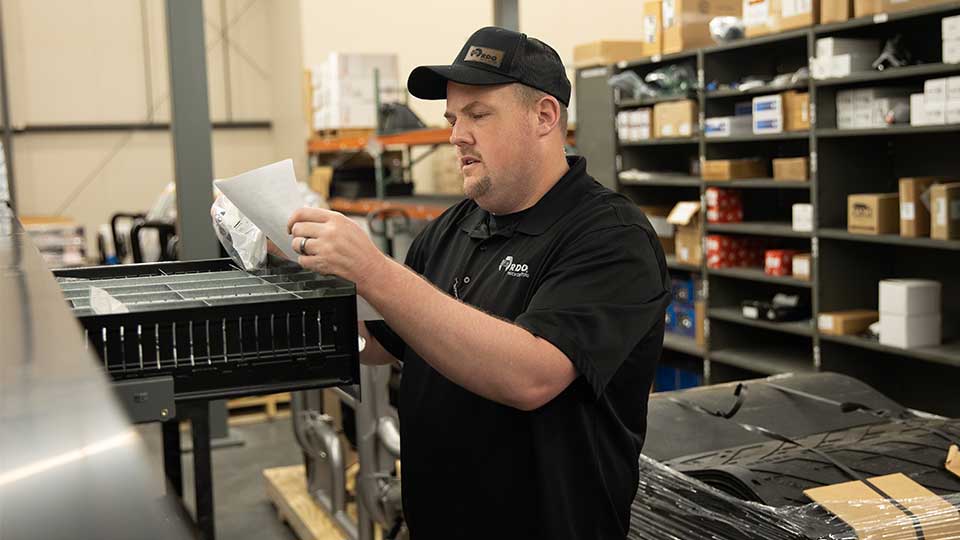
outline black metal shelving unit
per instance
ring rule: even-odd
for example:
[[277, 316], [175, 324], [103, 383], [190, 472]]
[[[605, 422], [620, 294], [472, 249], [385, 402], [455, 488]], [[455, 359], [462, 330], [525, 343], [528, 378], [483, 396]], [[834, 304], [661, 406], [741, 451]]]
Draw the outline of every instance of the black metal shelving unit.
[[[744, 200], [747, 222], [731, 224], [705, 224], [703, 233], [763, 238], [774, 246], [810, 251], [813, 260], [811, 280], [771, 276], [758, 269], [738, 268], [716, 269], [679, 263], [670, 255], [667, 265], [675, 275], [697, 274], [702, 280], [707, 313], [705, 346], [699, 348], [693, 339], [670, 335], [665, 339], [665, 362], [678, 357], [701, 364], [705, 382], [714, 383], [783, 372], [830, 370], [857, 376], [912, 407], [950, 415], [960, 414], [960, 402], [949, 382], [956, 379], [960, 365], [960, 306], [949, 301], [960, 297], [960, 242], [886, 235], [852, 234], [846, 230], [846, 196], [853, 193], [896, 192], [899, 177], [920, 176], [960, 177], [960, 125], [922, 126], [899, 125], [881, 129], [837, 130], [834, 99], [838, 90], [879, 86], [912, 86], [920, 90], [925, 79], [960, 75], [960, 64], [943, 64], [939, 54], [941, 18], [960, 14], [960, 3], [954, 2], [906, 12], [876, 15], [699, 49], [577, 71], [578, 142], [592, 169], [606, 169], [614, 179], [624, 170], [663, 171], [641, 181], [615, 181], [612, 186], [641, 205], [668, 206], [682, 200], [701, 200], [709, 187], [739, 190]], [[877, 309], [878, 280], [895, 277], [935, 278], [944, 285], [944, 342], [941, 346], [907, 350], [886, 346], [865, 337], [822, 335], [815, 326], [816, 313], [845, 309]], [[631, 69], [641, 76], [663, 66], [685, 63], [696, 70], [701, 89], [689, 98], [699, 103], [699, 134], [689, 138], [619, 143], [614, 127], [616, 112], [669, 100], [620, 100], [605, 82], [611, 75]], [[902, 33], [920, 64], [901, 68], [855, 73], [845, 77], [771, 85], [740, 91], [727, 86], [745, 75], [773, 76], [808, 66], [817, 39], [828, 36], [885, 38]], [[705, 117], [732, 115], [733, 103], [792, 89], [810, 92], [810, 131], [719, 138], [702, 136]], [[690, 175], [690, 160], [753, 157], [810, 157], [810, 181], [785, 182], [764, 178], [709, 182]], [[745, 319], [739, 311], [741, 300], [768, 297], [779, 292], [799, 295], [811, 304], [812, 320], [782, 323]], [[792, 231], [789, 206], [797, 202], [810, 202], [814, 208], [814, 226], [811, 232]], [[703, 91], [708, 82], [719, 82], [720, 89]], [[751, 215], [756, 206], [765, 210]]]

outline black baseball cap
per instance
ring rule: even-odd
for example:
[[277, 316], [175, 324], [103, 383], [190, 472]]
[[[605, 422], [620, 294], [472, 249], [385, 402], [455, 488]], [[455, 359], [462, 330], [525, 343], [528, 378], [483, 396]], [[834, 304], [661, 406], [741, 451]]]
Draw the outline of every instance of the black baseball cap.
[[541, 41], [518, 32], [492, 26], [482, 28], [474, 33], [467, 41], [451, 65], [431, 66], [421, 66], [414, 69], [408, 79], [408, 90], [416, 97], [429, 100], [446, 99], [447, 81], [468, 85], [492, 85], [512, 83], [520, 83], [542, 91], [554, 97], [565, 106], [569, 106], [571, 86], [560, 58], [555, 50]]

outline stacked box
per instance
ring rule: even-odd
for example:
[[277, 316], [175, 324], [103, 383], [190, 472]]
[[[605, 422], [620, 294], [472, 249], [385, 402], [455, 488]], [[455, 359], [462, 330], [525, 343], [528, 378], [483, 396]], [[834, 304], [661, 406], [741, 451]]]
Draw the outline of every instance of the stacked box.
[[895, 87], [877, 87], [871, 88], [839, 91], [836, 97], [837, 119], [837, 128], [842, 129], [861, 129], [886, 127], [894, 123], [907, 122], [913, 110], [908, 89]]
[[722, 16], [739, 17], [741, 13], [741, 0], [662, 0], [662, 25], [663, 31], [662, 46], [664, 54], [679, 52], [683, 50], [707, 46], [715, 44], [710, 33], [709, 23], [713, 18]]
[[764, 266], [765, 240], [757, 238], [744, 238], [721, 235], [710, 235], [706, 237], [707, 259], [707, 268], [715, 268], [754, 267], [759, 268]]
[[879, 282], [880, 343], [894, 347], [909, 348], [940, 345], [942, 320], [941, 309], [941, 284], [935, 281], [914, 279], [890, 279]]
[[809, 129], [809, 94], [789, 91], [783, 93], [753, 98], [752, 107], [753, 134], [770, 134]]
[[923, 202], [924, 196], [928, 197], [930, 188], [942, 179], [927, 177], [918, 177], [916, 178], [900, 178], [899, 183], [900, 235], [906, 237], [928, 237], [930, 233], [931, 216], [927, 204]]
[[955, 77], [932, 79], [925, 81], [923, 94], [911, 94], [911, 124], [916, 126], [953, 124], [960, 123], [960, 75]]
[[699, 285], [698, 280], [692, 276], [685, 278], [672, 278], [672, 293], [673, 299], [667, 309], [666, 318], [666, 331], [691, 338], [697, 338], [699, 321], [697, 311]]
[[621, 111], [617, 114], [617, 123], [618, 135], [621, 142], [632, 142], [651, 139], [652, 133], [652, 109], [648, 108], [639, 108], [631, 110]]
[[744, 216], [742, 198], [740, 192], [732, 190], [712, 187], [706, 189], [705, 196], [707, 207], [707, 219], [708, 223], [738, 223], [743, 221]]
[[766, 250], [764, 257], [764, 272], [769, 275], [778, 276], [787, 276], [792, 275], [793, 265], [793, 257], [799, 253], [799, 250], [784, 249]]
[[752, 133], [752, 118], [750, 114], [746, 115], [706, 118], [705, 123], [704, 132], [707, 137], [726, 137], [744, 135], [748, 135]]
[[942, 51], [942, 57], [943, 63], [960, 63], [960, 15], [949, 17], [942, 19], [942, 38], [943, 42]]
[[[820, 12], [821, 4], [820, 0], [743, 0], [743, 16], [747, 38], [781, 32], [789, 30], [817, 24], [820, 19]], [[827, 3], [835, 0], [826, 0]]]
[[872, 64], [880, 52], [880, 42], [874, 39], [844, 38], [829, 37], [816, 40], [816, 56], [811, 65], [812, 76], [816, 79], [822, 79], [847, 76], [853, 73], [873, 70]]

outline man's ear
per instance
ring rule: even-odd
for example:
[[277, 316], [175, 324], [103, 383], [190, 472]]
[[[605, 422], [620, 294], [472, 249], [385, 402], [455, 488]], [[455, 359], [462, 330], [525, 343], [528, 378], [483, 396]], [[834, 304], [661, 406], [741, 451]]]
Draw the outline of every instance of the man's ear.
[[544, 136], [552, 132], [553, 130], [558, 128], [561, 116], [559, 103], [557, 99], [551, 96], [543, 96], [538, 102], [536, 106], [537, 118], [537, 132], [539, 136]]

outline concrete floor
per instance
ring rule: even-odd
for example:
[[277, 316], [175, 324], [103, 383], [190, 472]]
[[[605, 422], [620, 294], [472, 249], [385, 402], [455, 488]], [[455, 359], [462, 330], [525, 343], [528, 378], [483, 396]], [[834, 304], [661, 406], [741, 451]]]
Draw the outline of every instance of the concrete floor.
[[[277, 420], [229, 428], [231, 437], [244, 441], [244, 445], [214, 449], [212, 456], [213, 465], [216, 532], [218, 540], [295, 540], [296, 536], [290, 528], [278, 520], [276, 511], [266, 496], [262, 469], [297, 464], [302, 464], [302, 455], [294, 439], [290, 418], [281, 418]], [[162, 470], [161, 455], [161, 433], [159, 424], [151, 424], [139, 428], [148, 446], [158, 460], [158, 465]], [[187, 507], [193, 512], [193, 499], [192, 453], [183, 453], [184, 475], [184, 488]], [[182, 442], [189, 443], [189, 432], [182, 432]]]

